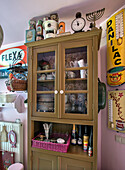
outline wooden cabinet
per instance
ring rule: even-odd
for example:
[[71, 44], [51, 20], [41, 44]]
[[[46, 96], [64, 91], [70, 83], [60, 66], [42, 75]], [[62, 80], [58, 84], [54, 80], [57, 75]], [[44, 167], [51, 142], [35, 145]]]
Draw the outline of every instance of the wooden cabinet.
[[[28, 116], [28, 160], [29, 170], [33, 169], [34, 170], [35, 166], [40, 168], [36, 169], [42, 169], [43, 164], [47, 164], [43, 162], [44, 153], [53, 155], [54, 160], [50, 158], [50, 163], [44, 166], [51, 166], [51, 164], [56, 158], [58, 159], [57, 164], [58, 164], [57, 169], [72, 169], [73, 164], [76, 164], [77, 169], [97, 169], [97, 137], [98, 103], [98, 52], [100, 41], [101, 33], [101, 29], [97, 29], [92, 31], [79, 33], [74, 34], [60, 37], [43, 40], [26, 44], [28, 48]], [[91, 126], [93, 130], [93, 156], [89, 157], [86, 152], [84, 154], [82, 147], [70, 145], [67, 153], [63, 153], [45, 150], [40, 149], [32, 147], [31, 141], [39, 132], [43, 131], [43, 122], [53, 123], [53, 131], [57, 131], [60, 133], [71, 133], [72, 127], [73, 124], [80, 125], [84, 126], [85, 125]], [[39, 161], [31, 161], [32, 159], [37, 160], [40, 158], [40, 163]], [[39, 165], [36, 164], [39, 162]]]

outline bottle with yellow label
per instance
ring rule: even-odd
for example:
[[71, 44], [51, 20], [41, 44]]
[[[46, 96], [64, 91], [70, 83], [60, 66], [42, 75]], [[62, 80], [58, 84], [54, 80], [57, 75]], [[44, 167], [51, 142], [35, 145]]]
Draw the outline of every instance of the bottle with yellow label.
[[84, 127], [83, 143], [83, 148], [84, 152], [87, 152], [88, 148], [88, 138], [89, 140], [88, 132], [88, 128], [86, 124]]
[[77, 143], [77, 136], [75, 124], [73, 124], [73, 128], [71, 138], [71, 143], [72, 145], [76, 145]]

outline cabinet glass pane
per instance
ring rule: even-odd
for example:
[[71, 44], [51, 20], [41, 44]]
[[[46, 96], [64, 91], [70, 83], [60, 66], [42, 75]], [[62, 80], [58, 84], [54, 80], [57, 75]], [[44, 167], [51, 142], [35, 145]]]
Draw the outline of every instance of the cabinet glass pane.
[[75, 80], [71, 81], [73, 80], [69, 80], [65, 82], [65, 90], [87, 90], [87, 79], [86, 81], [84, 80]]
[[54, 91], [55, 89], [55, 73], [53, 72], [49, 73], [41, 73], [37, 74], [37, 91]]
[[37, 70], [46, 70], [55, 69], [55, 51], [50, 52], [38, 53], [37, 58]]
[[76, 71], [72, 70], [74, 71], [66, 71], [65, 87], [65, 90], [87, 90], [87, 70], [74, 70]]
[[37, 94], [37, 111], [40, 112], [54, 112], [54, 94]]
[[87, 65], [87, 46], [83, 46], [85, 47], [81, 47], [71, 48], [65, 49], [65, 67], [67, 68], [82, 67], [86, 67]]
[[87, 94], [85, 93], [72, 93], [68, 94], [65, 94], [65, 113], [69, 113], [82, 114], [87, 114]]

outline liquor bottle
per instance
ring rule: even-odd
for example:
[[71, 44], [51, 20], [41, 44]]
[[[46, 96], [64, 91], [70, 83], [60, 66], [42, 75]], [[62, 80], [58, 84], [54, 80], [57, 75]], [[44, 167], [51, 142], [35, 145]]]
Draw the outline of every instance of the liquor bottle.
[[88, 138], [89, 140], [88, 132], [88, 128], [86, 124], [84, 127], [83, 143], [83, 148], [84, 152], [87, 152], [88, 148]]
[[81, 125], [79, 125], [78, 134], [78, 142], [77, 140], [78, 145], [80, 145], [81, 147], [82, 143], [82, 129]]
[[91, 126], [90, 132], [89, 143], [88, 152], [88, 156], [90, 156], [90, 158], [93, 154], [93, 130]]
[[36, 41], [41, 40], [44, 38], [43, 35], [43, 29], [42, 24], [42, 20], [38, 20], [37, 26], [36, 29]]
[[77, 137], [75, 124], [73, 124], [73, 126], [71, 138], [71, 143], [72, 145], [76, 145], [77, 143]]

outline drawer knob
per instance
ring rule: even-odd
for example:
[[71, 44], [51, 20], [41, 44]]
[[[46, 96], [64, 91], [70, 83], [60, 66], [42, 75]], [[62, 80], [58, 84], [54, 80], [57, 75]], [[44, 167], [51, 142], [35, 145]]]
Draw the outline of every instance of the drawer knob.
[[65, 92], [62, 90], [60, 90], [60, 94], [63, 94]]
[[55, 94], [58, 94], [58, 92], [59, 91], [55, 90]]

